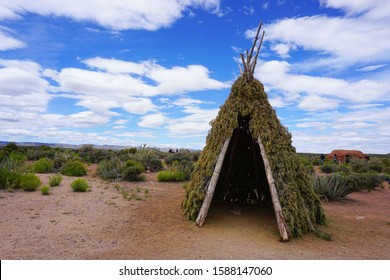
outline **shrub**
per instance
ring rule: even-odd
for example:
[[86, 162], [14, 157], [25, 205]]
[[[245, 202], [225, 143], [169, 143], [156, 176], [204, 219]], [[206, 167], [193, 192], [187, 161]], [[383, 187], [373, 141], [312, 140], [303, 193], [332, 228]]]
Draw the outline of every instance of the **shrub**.
[[185, 181], [186, 179], [186, 175], [184, 172], [176, 171], [159, 171], [157, 177], [158, 181], [162, 182], [175, 181]]
[[65, 175], [70, 176], [75, 176], [77, 177], [86, 175], [87, 171], [87, 170], [84, 164], [81, 162], [77, 160], [73, 160], [68, 162], [62, 167], [60, 172]]
[[382, 172], [383, 168], [383, 166], [382, 161], [378, 158], [373, 158], [368, 161], [368, 167], [370, 171], [374, 172], [378, 172], [378, 173]]
[[124, 164], [123, 163], [119, 158], [115, 157], [112, 158], [108, 160], [105, 160], [99, 163], [98, 171], [98, 175], [104, 180], [112, 180], [116, 181], [121, 180], [123, 176], [122, 172]]
[[80, 178], [75, 180], [71, 183], [71, 186], [73, 190], [73, 191], [78, 192], [85, 192], [91, 189], [90, 188], [90, 187], [85, 179]]
[[49, 195], [50, 193], [50, 187], [48, 186], [42, 186], [41, 189], [40, 188], [42, 194], [45, 195]]
[[20, 180], [20, 187], [27, 191], [35, 191], [42, 183], [39, 177], [32, 173], [27, 173], [29, 174], [25, 174], [21, 175]]
[[369, 171], [369, 169], [368, 165], [367, 160], [363, 159], [353, 158], [350, 161], [350, 165], [353, 172], [358, 173], [365, 173]]
[[356, 173], [350, 175], [346, 177], [347, 183], [349, 184], [350, 188], [354, 190], [354, 191], [365, 190], [371, 190], [375, 188], [380, 186], [382, 181], [383, 181], [383, 177], [380, 175], [373, 173]]
[[56, 175], [52, 177], [50, 177], [49, 182], [50, 187], [52, 187], [59, 186], [62, 181], [62, 179], [63, 179], [61, 175]]
[[153, 172], [155, 172], [163, 169], [163, 166], [161, 162], [162, 152], [159, 151], [155, 149], [146, 148], [141, 150], [137, 151], [137, 153], [128, 155], [128, 159], [141, 163], [145, 170], [149, 170]]
[[343, 176], [339, 174], [333, 174], [326, 176], [313, 176], [313, 187], [315, 191], [321, 198], [325, 198], [327, 200], [339, 200], [341, 199], [353, 191], [353, 190]]
[[320, 167], [321, 171], [327, 174], [334, 173], [336, 170], [336, 166], [332, 164], [325, 164]]
[[349, 166], [346, 164], [341, 164], [336, 167], [336, 171], [339, 172], [346, 174], [349, 174], [350, 172]]
[[0, 189], [4, 189], [11, 190], [20, 186], [20, 178], [22, 174], [24, 174], [26, 168], [23, 167], [20, 162], [16, 160], [9, 157], [4, 157], [0, 162]]
[[52, 160], [45, 158], [40, 158], [33, 166], [33, 171], [36, 173], [48, 173], [53, 171], [54, 164]]
[[144, 170], [143, 166], [140, 163], [130, 160], [126, 162], [123, 171], [123, 180], [130, 181], [137, 181], [142, 180], [142, 177], [140, 177], [140, 174], [145, 171]]

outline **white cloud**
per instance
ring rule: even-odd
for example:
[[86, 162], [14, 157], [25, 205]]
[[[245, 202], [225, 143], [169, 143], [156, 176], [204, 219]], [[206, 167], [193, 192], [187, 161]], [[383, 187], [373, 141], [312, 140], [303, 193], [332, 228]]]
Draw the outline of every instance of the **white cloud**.
[[209, 70], [205, 67], [201, 65], [190, 65], [186, 67], [174, 67], [170, 69], [162, 67], [154, 67], [148, 72], [146, 76], [156, 82], [158, 85], [156, 88], [158, 94], [171, 94], [186, 93], [192, 91], [198, 91], [210, 89], [222, 89], [230, 86], [226, 83], [225, 83], [209, 78]]
[[166, 124], [169, 119], [162, 114], [160, 113], [155, 113], [157, 114], [153, 114], [147, 115], [143, 117], [142, 118], [140, 122], [138, 122], [138, 126], [143, 127], [150, 128], [154, 128], [162, 126]]
[[385, 18], [390, 16], [390, 2], [386, 0], [372, 0], [368, 1], [364, 0], [320, 0], [320, 3], [324, 6], [331, 8], [342, 9], [346, 11], [350, 15], [358, 15], [364, 13], [365, 17], [373, 19], [380, 19]]
[[314, 111], [327, 110], [336, 109], [339, 105], [340, 101], [334, 99], [317, 96], [313, 95], [308, 95], [310, 96], [306, 96], [299, 102], [298, 107], [301, 109], [309, 111]]
[[142, 115], [147, 113], [156, 109], [156, 107], [149, 98], [134, 98], [128, 97], [130, 98], [127, 98], [125, 103], [121, 106], [128, 112], [134, 114], [140, 114]]
[[291, 56], [289, 54], [290, 50], [295, 50], [296, 48], [294, 45], [288, 44], [279, 43], [271, 46], [271, 50], [276, 52], [277, 54], [283, 58], [287, 58]]
[[169, 125], [167, 127], [173, 137], [194, 137], [199, 135], [204, 136], [210, 128], [210, 121], [214, 119], [217, 116], [219, 109], [202, 109], [196, 106], [187, 106], [183, 112], [190, 115], [177, 119], [171, 119]]
[[28, 61], [8, 60], [0, 59], [0, 105], [5, 108], [31, 112], [44, 112], [51, 97], [48, 93], [49, 85], [47, 81], [42, 78], [42, 70], [38, 64]]
[[48, 0], [2, 0], [0, 4], [0, 14], [4, 17], [9, 17], [15, 14], [35, 13], [41, 15], [47, 16], [51, 15], [68, 17], [78, 21], [91, 21], [107, 28], [116, 30], [137, 29], [156, 30], [163, 27], [169, 27], [177, 20], [183, 16], [183, 12], [192, 8], [200, 8], [215, 14], [219, 14], [219, 10], [220, 0], [188, 0], [184, 1], [172, 0], [158, 0], [160, 1], [146, 0], [141, 1], [133, 0], [113, 0], [109, 1], [89, 0], [58, 0], [54, 1]]
[[356, 71], [365, 72], [375, 71], [384, 67], [388, 65], [384, 64], [381, 64], [379, 65], [372, 65], [361, 68]]
[[[271, 61], [267, 62], [261, 62], [255, 72], [255, 77], [262, 81], [270, 91], [279, 91], [290, 97], [288, 101], [299, 101], [299, 96], [304, 93], [309, 95], [301, 101], [300, 108], [307, 110], [332, 108], [336, 108], [340, 102], [335, 100], [335, 98], [354, 103], [361, 103], [376, 102], [390, 99], [390, 83], [364, 79], [356, 81], [349, 81], [339, 78], [333, 78], [317, 76], [311, 76], [291, 73], [291, 65], [285, 61]], [[325, 103], [310, 107], [309, 105], [316, 101], [323, 101]]]
[[[321, 59], [316, 58], [309, 66], [318, 68], [326, 66], [339, 69], [358, 63], [369, 63], [382, 62], [390, 59], [390, 26], [388, 22], [390, 18], [390, 1], [384, 0], [369, 1], [339, 0], [325, 0], [320, 2], [325, 6], [345, 10], [348, 14], [345, 16], [332, 17], [319, 15], [293, 18], [286, 18], [263, 26], [266, 31], [266, 40], [270, 40], [274, 46], [279, 44], [292, 45], [299, 47], [304, 50], [316, 51], [323, 56]], [[256, 29], [251, 29], [246, 31], [245, 35], [249, 38], [253, 38], [255, 34]], [[287, 50], [273, 47], [273, 50], [279, 53]]]
[[[21, 41], [16, 39], [9, 36], [0, 29], [0, 51], [2, 51], [14, 49], [21, 48], [25, 47], [25, 44]], [[1, 20], [1, 15], [0, 18]]]
[[109, 59], [98, 57], [94, 58], [88, 59], [82, 61], [87, 65], [92, 68], [100, 69], [110, 73], [118, 74], [127, 73], [131, 74], [144, 75], [149, 69], [153, 67], [153, 61], [147, 61], [138, 63], [129, 61], [125, 61], [114, 59]]

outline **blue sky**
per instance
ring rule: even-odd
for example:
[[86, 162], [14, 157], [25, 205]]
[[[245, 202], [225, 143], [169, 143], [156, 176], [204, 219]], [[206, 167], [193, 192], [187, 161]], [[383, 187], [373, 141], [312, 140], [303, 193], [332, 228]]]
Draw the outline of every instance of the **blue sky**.
[[0, 141], [30, 141], [84, 144], [138, 146], [145, 143], [149, 146], [199, 149], [204, 146], [210, 123], [227, 97], [232, 84], [239, 74], [239, 53], [251, 47], [254, 32], [260, 20], [264, 22], [265, 38], [255, 75], [264, 85], [270, 102], [281, 121], [293, 135], [293, 143], [298, 152], [328, 152], [337, 148], [359, 149], [368, 153], [390, 153], [390, 1], [386, 0], [257, 0], [238, 1], [234, 0], [164, 0], [154, 1], [112, 0], [108, 1], [88, 0], [0, 0]]

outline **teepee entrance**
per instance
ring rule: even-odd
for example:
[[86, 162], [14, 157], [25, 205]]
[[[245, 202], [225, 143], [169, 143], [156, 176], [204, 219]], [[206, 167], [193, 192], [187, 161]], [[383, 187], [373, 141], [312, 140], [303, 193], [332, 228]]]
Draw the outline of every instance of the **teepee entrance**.
[[243, 117], [239, 115], [238, 120], [238, 127], [234, 129], [232, 137], [226, 153], [218, 180], [213, 198], [213, 202], [221, 202], [230, 203], [236, 205], [272, 205], [270, 192], [265, 170], [264, 163], [261, 157], [260, 150], [257, 140], [253, 139], [252, 135], [249, 128], [250, 116]]

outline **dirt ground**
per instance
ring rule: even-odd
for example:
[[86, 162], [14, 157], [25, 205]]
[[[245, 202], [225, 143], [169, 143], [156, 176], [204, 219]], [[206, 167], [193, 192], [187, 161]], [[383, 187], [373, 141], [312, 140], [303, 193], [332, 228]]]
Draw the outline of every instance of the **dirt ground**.
[[[40, 191], [30, 192], [20, 191], [10, 192], [0, 191], [0, 259], [214, 259], [390, 259], [390, 191], [389, 186], [369, 192], [351, 193], [345, 201], [323, 203], [330, 224], [323, 229], [333, 235], [333, 241], [326, 241], [309, 234], [284, 243], [280, 242], [272, 209], [251, 207], [228, 207], [224, 205], [213, 205], [205, 224], [201, 229], [183, 216], [180, 206], [184, 193], [181, 183], [161, 183], [156, 180], [156, 174], [147, 174], [145, 182], [119, 182], [119, 190], [113, 186], [117, 184], [104, 182], [93, 175], [94, 166], [91, 165], [89, 175], [85, 177], [92, 187], [89, 193], [74, 193], [69, 185], [75, 178], [65, 176], [60, 186], [52, 188], [51, 195], [43, 196]], [[134, 194], [140, 199], [128, 201], [123, 197], [123, 193]], [[41, 174], [42, 182], [48, 184], [49, 177], [54, 174]], [[241, 215], [234, 215], [231, 210], [240, 210]]]

